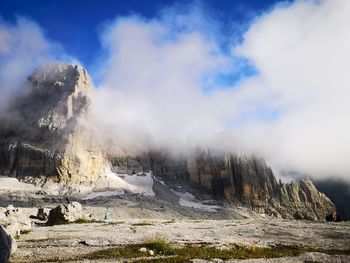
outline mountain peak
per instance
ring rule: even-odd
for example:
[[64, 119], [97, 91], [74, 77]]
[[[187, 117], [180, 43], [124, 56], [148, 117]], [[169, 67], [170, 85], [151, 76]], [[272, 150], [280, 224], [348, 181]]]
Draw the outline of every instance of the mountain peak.
[[102, 155], [98, 148], [94, 145], [90, 128], [90, 110], [92, 90], [92, 82], [85, 69], [79, 66], [65, 63], [53, 63], [37, 69], [32, 75], [28, 77], [26, 93], [15, 101], [8, 110], [5, 125], [0, 128], [0, 154], [7, 157], [0, 160], [0, 174], [14, 176], [22, 178], [28, 176], [36, 177], [41, 176], [48, 177], [60, 182], [81, 182], [94, 179], [100, 175], [103, 163]]

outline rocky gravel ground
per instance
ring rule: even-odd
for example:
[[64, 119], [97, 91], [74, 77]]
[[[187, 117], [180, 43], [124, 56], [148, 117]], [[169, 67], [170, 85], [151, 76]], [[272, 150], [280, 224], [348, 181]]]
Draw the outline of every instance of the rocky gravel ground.
[[[78, 262], [80, 256], [100, 249], [129, 244], [138, 244], [157, 237], [166, 240], [175, 245], [194, 244], [210, 244], [219, 247], [225, 247], [235, 244], [246, 246], [273, 247], [281, 245], [290, 246], [304, 246], [329, 250], [350, 250], [350, 223], [320, 223], [310, 222], [257, 219], [237, 220], [189, 220], [139, 219], [124, 219], [107, 223], [93, 223], [58, 225], [50, 227], [35, 227], [32, 232], [21, 236], [17, 242], [18, 248], [10, 262], [62, 262], [71, 259], [77, 259], [70, 262]], [[337, 259], [337, 256], [314, 254], [315, 258], [329, 258]], [[350, 262], [350, 256], [338, 256], [343, 258], [343, 262]], [[318, 262], [332, 262], [327, 260]], [[276, 260], [267, 262], [281, 262]], [[195, 261], [199, 262], [212, 262], [210, 261]]]
[[[116, 197], [101, 198], [90, 200], [79, 200], [82, 205], [82, 213], [84, 217], [96, 222], [86, 222], [49, 226], [36, 219], [31, 219], [33, 226], [30, 231], [26, 231], [16, 238], [17, 249], [11, 257], [11, 262], [137, 262], [183, 262], [181, 261], [171, 261], [174, 256], [165, 257], [157, 253], [153, 256], [148, 255], [146, 258], [132, 257], [128, 259], [119, 256], [100, 258], [89, 257], [92, 253], [107, 249], [143, 244], [151, 240], [160, 239], [170, 244], [174, 247], [199, 246], [206, 246], [221, 249], [227, 249], [233, 246], [246, 247], [253, 253], [255, 248], [270, 248], [277, 251], [282, 247], [291, 248], [308, 248], [308, 250], [300, 251], [293, 256], [285, 256], [277, 258], [266, 258], [250, 259], [243, 261], [236, 258], [224, 262], [350, 262], [350, 222], [339, 222], [335, 223], [288, 220], [266, 217], [253, 212], [244, 207], [224, 205], [214, 212], [202, 211], [198, 209], [183, 207], [156, 198], [139, 195], [125, 195]], [[35, 194], [28, 195], [14, 194], [8, 195], [4, 193], [0, 197], [2, 207], [11, 203], [16, 207], [20, 207], [22, 217], [26, 218], [36, 215], [39, 207], [52, 208], [63, 203], [71, 202], [74, 198], [58, 197]], [[213, 258], [197, 259], [191, 256], [191, 262], [201, 263], [210, 262], [222, 262], [222, 260]], [[107, 222], [102, 221], [107, 213], [108, 217]]]

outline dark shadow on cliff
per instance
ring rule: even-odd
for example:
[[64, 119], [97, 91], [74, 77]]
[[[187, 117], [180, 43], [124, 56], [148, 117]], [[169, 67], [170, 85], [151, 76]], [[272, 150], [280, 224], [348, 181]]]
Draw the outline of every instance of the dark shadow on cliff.
[[315, 181], [315, 184], [318, 189], [323, 192], [333, 201], [336, 206], [337, 210], [337, 214], [340, 218], [342, 220], [350, 220], [350, 183], [347, 182], [342, 180], [330, 179], [324, 179], [326, 180], [321, 180]]

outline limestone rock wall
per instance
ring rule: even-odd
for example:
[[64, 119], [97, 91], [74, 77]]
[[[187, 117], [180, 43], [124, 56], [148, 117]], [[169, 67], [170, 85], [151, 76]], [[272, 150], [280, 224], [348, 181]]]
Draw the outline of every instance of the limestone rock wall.
[[22, 178], [29, 176], [41, 176], [48, 177], [55, 181], [63, 183], [75, 183], [93, 181], [101, 174], [104, 160], [102, 153], [95, 144], [89, 126], [90, 119], [89, 110], [91, 102], [92, 84], [86, 70], [80, 67], [62, 63], [57, 63], [37, 70], [28, 78], [25, 94], [15, 99], [8, 110], [2, 117], [0, 131], [0, 174]]
[[190, 156], [175, 157], [163, 152], [153, 152], [145, 153], [141, 156], [130, 156], [122, 158], [111, 157], [112, 161], [113, 171], [120, 173], [133, 173], [133, 171], [149, 169], [158, 177], [164, 181], [173, 188], [188, 189], [196, 192], [200, 195], [208, 195], [219, 200], [225, 200], [232, 203], [238, 203], [250, 207], [255, 211], [277, 217], [292, 219], [324, 220], [326, 216], [332, 214], [335, 210], [335, 206], [326, 195], [318, 191], [314, 185], [310, 180], [303, 180], [286, 184], [278, 183], [271, 168], [269, 167], [264, 159], [249, 155], [228, 153], [222, 154], [213, 154], [209, 151], [202, 150]]
[[311, 219], [309, 220], [324, 219], [328, 215], [332, 215], [335, 211], [335, 206], [327, 196], [323, 193], [317, 190], [312, 181], [308, 179], [304, 179], [297, 182], [293, 182], [289, 184], [285, 184], [281, 185], [280, 190], [280, 202], [274, 204], [275, 208], [286, 218], [289, 218], [292, 214], [292, 218], [301, 219]]

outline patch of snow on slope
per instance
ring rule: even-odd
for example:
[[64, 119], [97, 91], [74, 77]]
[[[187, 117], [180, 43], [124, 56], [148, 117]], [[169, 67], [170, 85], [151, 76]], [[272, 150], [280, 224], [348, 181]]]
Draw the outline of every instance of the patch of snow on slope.
[[105, 177], [98, 182], [96, 186], [91, 193], [83, 199], [92, 199], [101, 196], [113, 196], [122, 194], [126, 191], [133, 193], [145, 194], [146, 195], [154, 196], [155, 194], [153, 190], [153, 179], [150, 173], [139, 173], [132, 175], [120, 174], [114, 173], [110, 170], [105, 173]]
[[14, 190], [28, 191], [32, 191], [40, 189], [31, 184], [19, 182], [17, 178], [13, 178], [4, 176], [0, 176], [0, 190], [11, 190], [16, 191]]
[[182, 206], [186, 207], [190, 207], [202, 210], [209, 212], [217, 212], [218, 206], [211, 205], [207, 205], [202, 203], [198, 200], [191, 194], [187, 192], [185, 193], [181, 193], [175, 192], [180, 198], [179, 204]]

